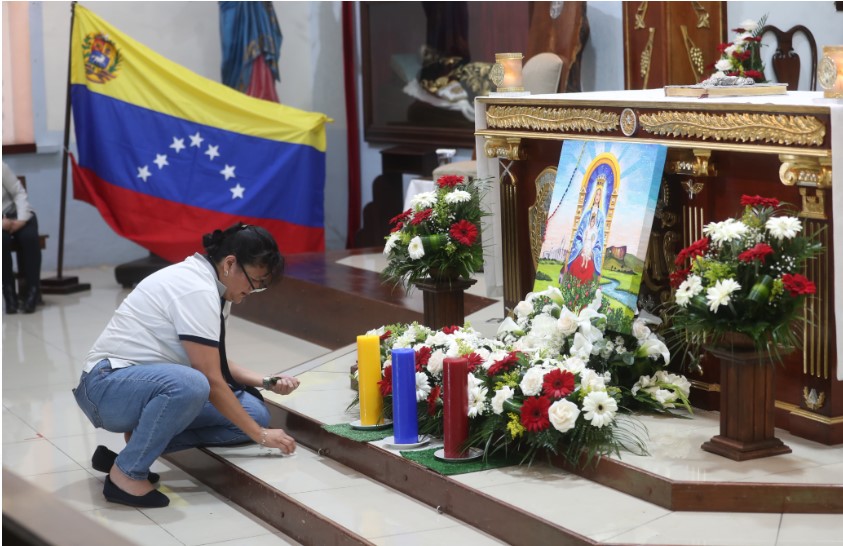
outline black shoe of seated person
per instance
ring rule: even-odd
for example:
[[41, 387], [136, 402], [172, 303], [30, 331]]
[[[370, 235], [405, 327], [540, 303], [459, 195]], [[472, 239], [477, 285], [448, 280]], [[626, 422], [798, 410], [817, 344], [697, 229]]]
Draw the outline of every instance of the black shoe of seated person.
[[151, 508], [168, 506], [170, 501], [168, 497], [159, 491], [155, 490], [149, 492], [144, 495], [132, 495], [124, 491], [114, 484], [110, 477], [106, 476], [103, 492], [104, 497], [109, 501], [139, 508]]
[[[112, 451], [105, 446], [99, 445], [96, 449], [92, 459], [92, 467], [96, 470], [108, 474], [116, 459], [117, 454]], [[160, 475], [150, 471], [147, 478], [150, 483], [154, 484], [160, 482]]]
[[3, 296], [5, 304], [7, 314], [17, 314], [19, 307], [19, 303], [17, 295], [14, 286], [3, 286]]

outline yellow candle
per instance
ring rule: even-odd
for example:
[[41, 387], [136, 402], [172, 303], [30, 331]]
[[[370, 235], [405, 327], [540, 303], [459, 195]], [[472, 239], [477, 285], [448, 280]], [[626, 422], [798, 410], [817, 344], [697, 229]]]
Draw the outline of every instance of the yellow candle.
[[383, 402], [378, 383], [381, 381], [380, 341], [378, 335], [361, 335], [357, 337], [358, 357], [358, 377], [360, 412], [360, 424], [364, 426], [381, 424], [383, 420]]

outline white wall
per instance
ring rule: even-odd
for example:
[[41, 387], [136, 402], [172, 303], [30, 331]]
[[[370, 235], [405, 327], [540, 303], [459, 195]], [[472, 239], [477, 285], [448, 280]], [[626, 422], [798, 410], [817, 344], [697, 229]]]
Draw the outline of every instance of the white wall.
[[[328, 139], [326, 194], [326, 240], [329, 248], [341, 248], [345, 244], [347, 189], [346, 123], [343, 82], [340, 2], [274, 2], [283, 35], [280, 66], [282, 80], [278, 87], [280, 99], [293, 107], [323, 112], [336, 121], [327, 127]], [[169, 58], [206, 77], [219, 81], [220, 53], [217, 2], [134, 2], [91, 2], [86, 6], [126, 33]], [[43, 40], [39, 47], [44, 55], [32, 69], [43, 74], [45, 85], [43, 96], [34, 98], [35, 104], [46, 104], [46, 124], [56, 142], [60, 142], [64, 116], [69, 28], [69, 2], [34, 3], [42, 12]], [[619, 89], [623, 87], [623, 59], [622, 2], [591, 2], [587, 6], [591, 35], [583, 54], [582, 82], [584, 91]], [[92, 206], [68, 199], [67, 239], [65, 245], [65, 268], [118, 263], [147, 255], [145, 250], [115, 235]], [[830, 0], [810, 2], [727, 2], [729, 29], [746, 19], [769, 13], [768, 22], [785, 30], [800, 22], [813, 30], [818, 46], [843, 43], [843, 12], [837, 12]], [[58, 232], [60, 157], [59, 152], [7, 157], [8, 164], [28, 178], [33, 204], [39, 214], [42, 232], [52, 235], [44, 259], [44, 271], [55, 269]], [[380, 151], [387, 145], [371, 146], [361, 140], [361, 190], [363, 206], [371, 200], [371, 184], [381, 170]], [[357, 41], [358, 116], [362, 123], [362, 86], [358, 27]], [[470, 156], [471, 150], [459, 150], [462, 157]], [[809, 70], [803, 62], [804, 82]], [[772, 48], [765, 48], [765, 56], [772, 55]]]

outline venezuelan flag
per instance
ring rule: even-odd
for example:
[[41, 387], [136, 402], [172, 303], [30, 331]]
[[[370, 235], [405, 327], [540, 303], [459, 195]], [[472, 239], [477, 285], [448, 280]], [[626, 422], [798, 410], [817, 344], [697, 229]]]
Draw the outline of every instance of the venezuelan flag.
[[141, 45], [77, 3], [72, 33], [71, 100], [79, 157], [73, 164], [74, 198], [93, 204], [114, 231], [174, 263], [201, 249], [201, 234], [239, 222], [262, 226], [274, 235], [282, 252], [324, 251], [325, 124], [328, 117], [251, 97], [192, 72]]

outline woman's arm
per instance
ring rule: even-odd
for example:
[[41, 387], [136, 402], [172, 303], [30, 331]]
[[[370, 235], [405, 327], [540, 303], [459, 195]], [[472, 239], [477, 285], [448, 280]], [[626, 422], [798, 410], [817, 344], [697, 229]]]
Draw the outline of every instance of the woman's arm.
[[[240, 366], [229, 360], [229, 369], [234, 379], [242, 384], [255, 387], [264, 387], [263, 382], [263, 376], [247, 368]], [[284, 395], [288, 394], [295, 390], [299, 385], [299, 380], [295, 377], [278, 374], [272, 376], [280, 379], [269, 389], [273, 392]]]
[[280, 449], [283, 453], [291, 453], [295, 451], [296, 444], [294, 439], [281, 429], [264, 429], [248, 415], [222, 376], [220, 365], [219, 352], [217, 348], [190, 341], [182, 341], [193, 368], [201, 372], [207, 377], [210, 387], [209, 401], [229, 420], [255, 442], [268, 447]]

